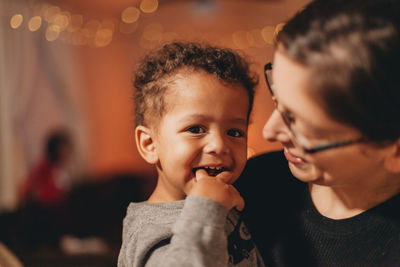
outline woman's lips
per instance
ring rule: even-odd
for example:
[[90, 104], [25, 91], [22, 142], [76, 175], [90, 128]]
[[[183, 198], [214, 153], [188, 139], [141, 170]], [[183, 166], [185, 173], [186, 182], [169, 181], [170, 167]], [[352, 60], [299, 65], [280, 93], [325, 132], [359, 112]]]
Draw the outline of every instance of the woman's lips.
[[284, 150], [284, 154], [286, 158], [290, 163], [298, 165], [300, 164], [304, 164], [308, 162], [304, 159], [300, 157], [296, 156], [289, 152], [289, 151], [285, 146]]

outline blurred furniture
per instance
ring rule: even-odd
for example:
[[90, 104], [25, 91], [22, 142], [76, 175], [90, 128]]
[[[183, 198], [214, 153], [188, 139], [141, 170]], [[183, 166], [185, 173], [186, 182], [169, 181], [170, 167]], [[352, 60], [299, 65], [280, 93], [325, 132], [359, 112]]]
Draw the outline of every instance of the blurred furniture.
[[155, 179], [151, 177], [141, 177], [131, 174], [116, 174], [106, 177], [91, 179], [85, 179], [86, 182], [76, 186], [70, 192], [65, 203], [59, 206], [50, 208], [44, 208], [33, 203], [11, 213], [0, 214], [0, 241], [13, 251], [25, 266], [116, 266], [119, 249], [122, 241], [122, 221], [125, 215], [127, 206], [131, 202], [143, 201], [147, 198], [155, 185]]

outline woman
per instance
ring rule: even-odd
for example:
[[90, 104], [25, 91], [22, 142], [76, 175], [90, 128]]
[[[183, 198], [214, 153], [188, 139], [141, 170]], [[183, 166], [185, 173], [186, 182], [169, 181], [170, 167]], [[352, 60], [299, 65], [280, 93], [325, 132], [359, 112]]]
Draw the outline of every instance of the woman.
[[266, 140], [281, 142], [284, 148], [283, 152], [274, 152], [251, 159], [237, 185], [246, 202], [244, 216], [267, 266], [400, 266], [400, 67], [400, 2], [387, 0], [318, 0], [311, 3], [285, 25], [277, 37], [276, 50], [273, 61], [265, 66], [265, 76], [276, 107], [264, 128], [263, 135]]

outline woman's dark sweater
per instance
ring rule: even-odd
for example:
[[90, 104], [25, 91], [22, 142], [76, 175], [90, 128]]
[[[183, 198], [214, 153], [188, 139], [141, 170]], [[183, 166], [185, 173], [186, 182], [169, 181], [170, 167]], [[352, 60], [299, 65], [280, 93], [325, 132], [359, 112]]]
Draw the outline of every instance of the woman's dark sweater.
[[261, 155], [249, 160], [244, 172], [235, 185], [245, 200], [246, 206], [243, 212], [243, 217], [262, 255], [267, 266], [400, 266], [400, 194], [365, 212], [351, 218], [340, 220], [333, 220], [323, 216], [317, 212], [310, 198], [307, 184], [300, 181], [293, 177], [288, 167], [287, 161], [284, 157], [282, 150]]

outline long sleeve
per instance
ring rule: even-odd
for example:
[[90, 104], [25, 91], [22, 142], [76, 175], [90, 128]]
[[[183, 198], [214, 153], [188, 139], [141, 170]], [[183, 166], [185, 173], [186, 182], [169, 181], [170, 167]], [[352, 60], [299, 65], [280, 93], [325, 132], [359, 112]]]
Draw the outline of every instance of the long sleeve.
[[[228, 266], [227, 236], [224, 228], [228, 211], [225, 207], [213, 201], [203, 197], [193, 196], [188, 196], [181, 210], [172, 208], [167, 203], [160, 203], [160, 205], [146, 205], [151, 208], [151, 212], [148, 208], [145, 212], [130, 214], [124, 219], [123, 242], [118, 261], [118, 266], [122, 267], [127, 266], [161, 266], [165, 267], [172, 266], [191, 266], [196, 267], [205, 266], [209, 267], [216, 266]], [[163, 215], [153, 208], [159, 207], [163, 204], [166, 204], [162, 207]], [[136, 218], [141, 215], [143, 218]]]
[[198, 267], [205, 266], [209, 267], [216, 266], [228, 266], [227, 237], [224, 228], [226, 217], [228, 213], [227, 209], [215, 202], [201, 197], [189, 196], [186, 201], [183, 209], [178, 219], [172, 228], [172, 236], [171, 241], [166, 249], [153, 252], [145, 266], [189, 266]]

